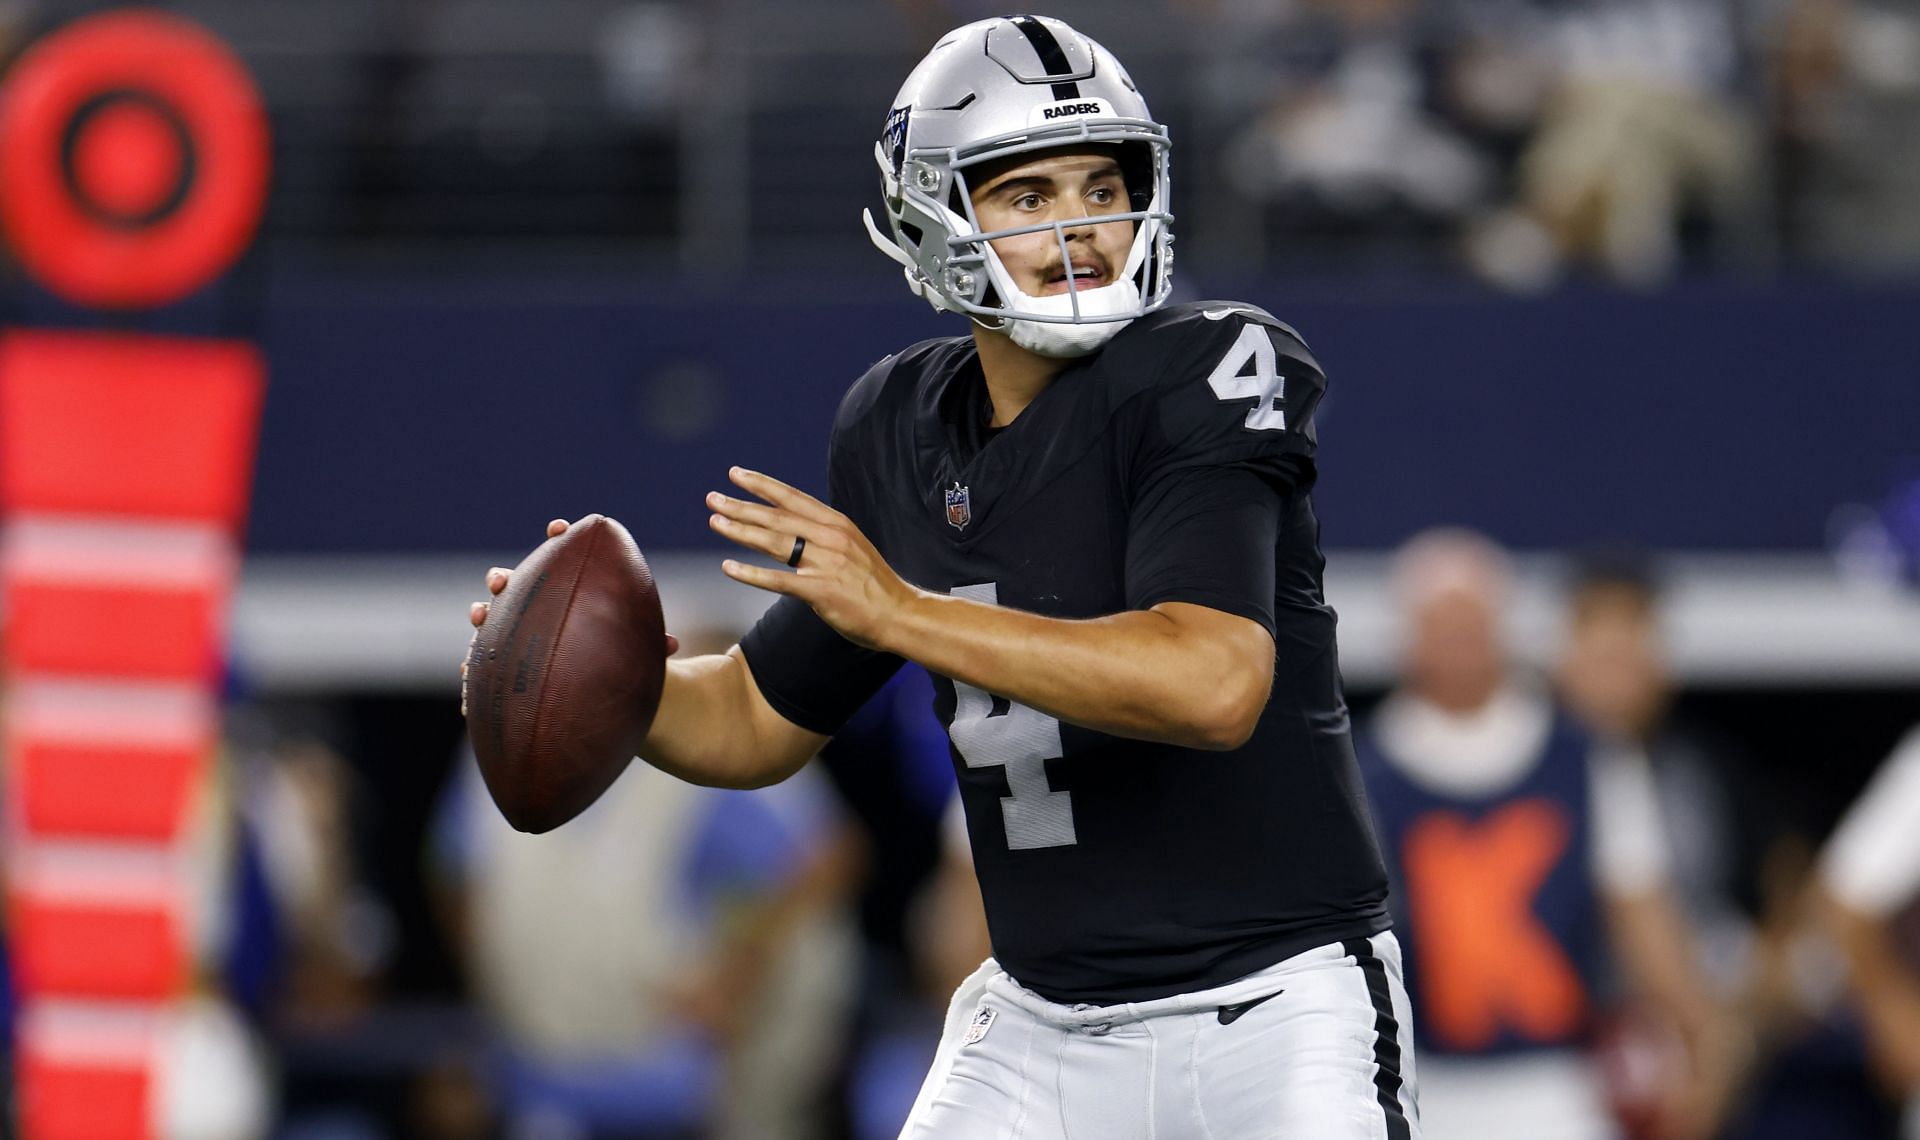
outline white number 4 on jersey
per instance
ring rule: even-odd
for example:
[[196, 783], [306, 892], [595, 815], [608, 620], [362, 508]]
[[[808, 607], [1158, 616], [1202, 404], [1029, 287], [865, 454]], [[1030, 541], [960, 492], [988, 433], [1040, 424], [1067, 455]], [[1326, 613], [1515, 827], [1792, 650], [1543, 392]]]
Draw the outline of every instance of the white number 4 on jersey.
[[1251, 430], [1285, 430], [1287, 426], [1284, 408], [1284, 377], [1278, 373], [1276, 353], [1269, 333], [1265, 326], [1249, 322], [1243, 326], [1238, 339], [1208, 377], [1207, 382], [1221, 401], [1257, 397], [1257, 402], [1248, 412], [1244, 426]]

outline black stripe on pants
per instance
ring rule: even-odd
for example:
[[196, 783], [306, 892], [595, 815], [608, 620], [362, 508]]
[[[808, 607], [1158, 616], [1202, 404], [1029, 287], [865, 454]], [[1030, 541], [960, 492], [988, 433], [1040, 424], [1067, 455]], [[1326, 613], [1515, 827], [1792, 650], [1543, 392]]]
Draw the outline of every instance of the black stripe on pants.
[[1399, 1025], [1393, 1011], [1387, 974], [1383, 962], [1374, 954], [1370, 942], [1364, 939], [1346, 939], [1342, 944], [1344, 951], [1355, 959], [1365, 978], [1375, 1013], [1376, 1038], [1374, 1052], [1377, 1099], [1385, 1114], [1389, 1140], [1411, 1140], [1410, 1127], [1400, 1103], [1402, 1050], [1398, 1039]]

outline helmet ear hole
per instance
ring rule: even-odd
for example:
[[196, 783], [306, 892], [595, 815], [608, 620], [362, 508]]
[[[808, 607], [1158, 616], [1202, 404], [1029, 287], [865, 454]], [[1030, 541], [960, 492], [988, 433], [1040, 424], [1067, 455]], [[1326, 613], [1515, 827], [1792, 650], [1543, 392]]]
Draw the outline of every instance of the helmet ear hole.
[[916, 249], [922, 245], [924, 236], [924, 231], [914, 224], [903, 220], [899, 224], [900, 232], [913, 244]]

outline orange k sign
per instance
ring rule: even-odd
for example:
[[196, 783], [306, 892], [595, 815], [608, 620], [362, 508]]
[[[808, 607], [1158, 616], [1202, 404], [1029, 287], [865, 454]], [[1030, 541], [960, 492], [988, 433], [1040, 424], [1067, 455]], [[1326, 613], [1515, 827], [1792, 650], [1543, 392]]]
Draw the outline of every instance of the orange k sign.
[[1409, 902], [1419, 935], [1420, 975], [1418, 982], [1429, 1036], [1450, 1048], [1469, 1051], [1489, 1046], [1504, 1028], [1533, 1041], [1560, 1041], [1578, 1029], [1588, 1007], [1584, 985], [1564, 950], [1533, 913], [1532, 901], [1568, 845], [1571, 829], [1564, 807], [1536, 797], [1512, 803], [1473, 823], [1455, 812], [1436, 812], [1418, 820], [1407, 832], [1404, 855]]

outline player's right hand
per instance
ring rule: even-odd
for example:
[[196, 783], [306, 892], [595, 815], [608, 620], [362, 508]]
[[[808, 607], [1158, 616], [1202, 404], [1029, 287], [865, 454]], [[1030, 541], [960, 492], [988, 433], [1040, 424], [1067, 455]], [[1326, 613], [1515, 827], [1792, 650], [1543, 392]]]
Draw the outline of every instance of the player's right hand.
[[[491, 595], [497, 596], [504, 591], [510, 580], [511, 572], [507, 569], [498, 566], [488, 569], [485, 580], [487, 589]], [[490, 606], [488, 602], [473, 602], [470, 607], [469, 618], [472, 625], [477, 628], [484, 625]], [[570, 521], [563, 519], [554, 519], [547, 524], [546, 533], [549, 539], [557, 537], [569, 529]], [[463, 663], [463, 678], [466, 669]]]
[[[501, 567], [491, 567], [486, 574], [486, 587], [491, 595], [497, 596], [505, 590], [510, 580], [511, 571]], [[478, 637], [478, 630], [486, 621], [490, 608], [490, 602], [475, 602], [470, 605], [469, 618], [476, 631], [473, 636]], [[570, 527], [570, 521], [563, 519], [554, 519], [547, 524], [546, 533], [549, 539], [560, 536]], [[670, 634], [666, 636], [668, 656], [678, 653], [679, 643], [677, 638]], [[461, 665], [463, 715], [465, 710], [465, 688], [464, 684], [468, 669], [464, 656]]]
[[[475, 602], [470, 605], [469, 619], [476, 632], [470, 637], [468, 650], [463, 656], [460, 667], [461, 689], [461, 711], [463, 718], [467, 713], [467, 690], [466, 685], [469, 668], [468, 662], [472, 653], [472, 646], [487, 618], [490, 607], [488, 602]], [[489, 568], [485, 579], [487, 588], [491, 595], [497, 596], [505, 590], [512, 572], [502, 567]], [[566, 519], [554, 519], [547, 525], [547, 536], [552, 538], [564, 533], [570, 525]], [[675, 640], [669, 635], [669, 656], [677, 647]]]

